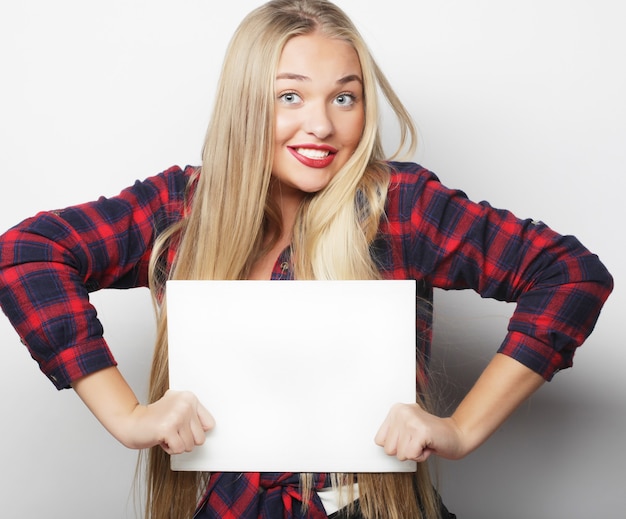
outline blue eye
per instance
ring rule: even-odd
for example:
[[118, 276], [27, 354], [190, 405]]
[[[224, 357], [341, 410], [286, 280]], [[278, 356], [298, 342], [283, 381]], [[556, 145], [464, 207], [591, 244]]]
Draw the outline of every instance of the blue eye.
[[287, 92], [280, 95], [279, 98], [280, 101], [286, 104], [291, 105], [300, 103], [302, 101], [301, 97], [297, 94], [293, 92]]
[[347, 93], [343, 93], [338, 95], [335, 99], [335, 103], [340, 106], [347, 107], [352, 105], [355, 103], [356, 99], [354, 95]]

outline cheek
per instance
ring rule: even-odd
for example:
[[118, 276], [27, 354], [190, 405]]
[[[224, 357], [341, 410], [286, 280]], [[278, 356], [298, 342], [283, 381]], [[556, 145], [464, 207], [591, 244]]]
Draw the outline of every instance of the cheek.
[[346, 131], [346, 143], [350, 142], [349, 143], [352, 147], [356, 148], [360, 142], [364, 129], [365, 117], [364, 113], [361, 111], [354, 114], [354, 116], [350, 123], [345, 125]]
[[290, 138], [294, 132], [294, 129], [296, 125], [293, 115], [285, 112], [278, 111], [275, 115], [275, 142], [282, 142]]

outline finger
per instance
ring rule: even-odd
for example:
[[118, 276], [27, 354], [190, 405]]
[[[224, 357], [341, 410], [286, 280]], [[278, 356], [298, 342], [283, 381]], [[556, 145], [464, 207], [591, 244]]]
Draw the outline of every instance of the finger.
[[184, 424], [178, 432], [178, 436], [180, 437], [183, 448], [185, 452], [191, 452], [196, 444], [194, 435], [192, 429], [192, 423], [188, 423]]
[[380, 446], [384, 446], [386, 437], [387, 435], [388, 427], [386, 423], [386, 421], [380, 428], [375, 436], [374, 440], [376, 444]]
[[215, 427], [215, 420], [209, 411], [199, 402], [197, 408], [197, 413], [201, 426], [204, 431], [209, 431]]
[[374, 440], [376, 444], [382, 447], [386, 443], [390, 428], [390, 413], [388, 413], [376, 434]]
[[418, 449], [411, 455], [408, 456], [409, 459], [413, 459], [418, 462], [422, 462], [427, 460], [434, 451], [431, 447], [432, 443], [432, 440], [428, 440], [424, 438], [417, 444]]
[[426, 461], [430, 456], [432, 452], [430, 449], [423, 449], [421, 453], [420, 453], [414, 457], [410, 458], [417, 462], [421, 463]]
[[160, 443], [162, 448], [169, 454], [172, 455], [179, 454], [185, 451], [184, 444], [182, 440], [178, 434], [172, 434], [165, 439]]
[[405, 431], [399, 438], [397, 443], [396, 452], [395, 451], [396, 456], [400, 461], [404, 461], [408, 459], [412, 459], [412, 455], [416, 455], [418, 451], [412, 443], [412, 436]]
[[164, 450], [170, 454], [180, 454], [184, 452], [188, 452], [192, 450], [194, 446], [194, 441], [189, 424], [180, 424], [169, 428], [162, 438], [163, 438], [160, 443], [165, 446]]
[[191, 421], [190, 428], [193, 439], [194, 445], [199, 446], [197, 445], [201, 445], [205, 442], [206, 436], [206, 431], [201, 424], [199, 419], [197, 418]]
[[169, 447], [169, 445], [165, 442], [160, 442], [159, 445], [167, 454], [171, 454]]
[[386, 454], [391, 456], [396, 455], [397, 451], [399, 437], [397, 432], [393, 429], [388, 429], [384, 442], [382, 445]]

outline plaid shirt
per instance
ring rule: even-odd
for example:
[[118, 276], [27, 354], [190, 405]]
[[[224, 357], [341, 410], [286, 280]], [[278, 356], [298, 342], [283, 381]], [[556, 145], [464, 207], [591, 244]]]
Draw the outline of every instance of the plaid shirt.
[[[514, 358], [549, 380], [557, 370], [571, 366], [574, 352], [593, 329], [603, 303], [612, 289], [612, 278], [603, 265], [572, 236], [560, 236], [538, 221], [516, 219], [511, 213], [469, 201], [462, 192], [446, 189], [432, 173], [413, 163], [393, 163], [386, 213], [371, 251], [385, 279], [416, 279], [421, 299], [432, 302], [432, 287], [447, 289], [475, 289], [481, 296], [518, 303], [499, 351]], [[88, 292], [103, 288], [127, 288], [147, 285], [147, 267], [155, 236], [183, 217], [186, 188], [194, 168], [173, 168], [128, 188], [117, 196], [57, 211], [42, 213], [5, 232], [0, 241], [0, 304], [42, 370], [58, 388], [68, 387], [73, 380], [116, 363], [102, 336], [102, 328], [88, 299]], [[424, 367], [430, 354], [431, 312], [427, 305], [417, 305], [418, 349]], [[286, 251], [276, 263], [271, 279], [292, 279], [289, 257]], [[246, 489], [256, 485], [248, 476]]]
[[[316, 492], [313, 491], [305, 513], [302, 508], [302, 497], [299, 486], [299, 474], [288, 473], [212, 473], [206, 492], [193, 519], [293, 519], [306, 517], [308, 519], [325, 519], [327, 516], [322, 503]], [[330, 486], [330, 480], [328, 474], [314, 474], [313, 489], [319, 489]]]

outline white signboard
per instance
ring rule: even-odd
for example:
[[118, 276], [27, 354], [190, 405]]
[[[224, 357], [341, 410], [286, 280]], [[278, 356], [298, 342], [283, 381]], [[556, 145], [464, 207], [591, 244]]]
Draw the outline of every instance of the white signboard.
[[415, 462], [400, 462], [374, 443], [375, 434], [394, 402], [415, 402], [415, 283], [411, 281], [168, 281], [167, 287], [170, 381], [171, 389], [193, 391], [214, 416], [217, 426], [207, 434], [206, 443], [192, 452], [172, 456], [172, 469], [177, 470], [256, 472], [399, 472], [415, 470]]

